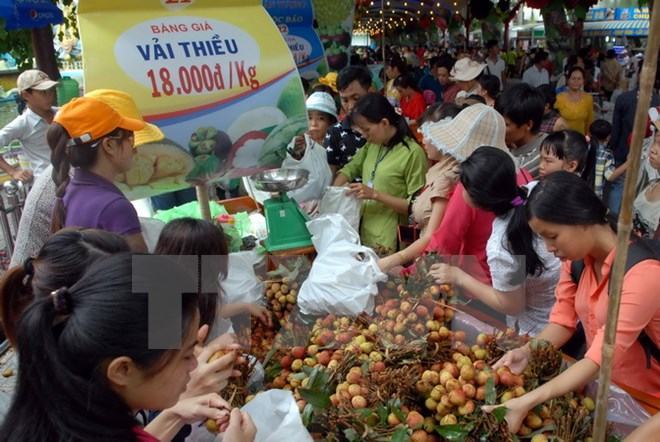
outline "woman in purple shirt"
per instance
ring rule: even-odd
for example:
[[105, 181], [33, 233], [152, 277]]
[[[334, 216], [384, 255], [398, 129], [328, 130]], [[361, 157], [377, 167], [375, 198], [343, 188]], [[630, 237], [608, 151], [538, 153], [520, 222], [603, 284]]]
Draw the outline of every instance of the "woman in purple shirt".
[[[147, 252], [136, 210], [124, 195], [113, 183], [116, 176], [129, 170], [132, 165], [134, 146], [133, 132], [143, 129], [146, 124], [140, 120], [124, 117], [103, 101], [88, 97], [76, 98], [60, 109], [47, 133], [47, 139], [52, 151], [53, 179], [57, 187], [57, 199], [53, 215], [53, 233], [65, 227], [80, 227], [101, 229], [124, 236], [133, 251]], [[70, 177], [70, 167], [74, 167], [74, 174]]]

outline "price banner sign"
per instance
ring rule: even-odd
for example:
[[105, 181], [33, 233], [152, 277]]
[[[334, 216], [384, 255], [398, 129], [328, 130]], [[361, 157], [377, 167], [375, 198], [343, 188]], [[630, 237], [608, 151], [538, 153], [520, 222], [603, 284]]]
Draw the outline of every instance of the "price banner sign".
[[327, 73], [327, 67], [324, 54], [324, 49], [318, 34], [314, 28], [314, 14], [312, 0], [264, 0], [263, 5], [269, 13], [285, 39], [293, 56], [302, 77], [308, 79], [314, 79]]
[[165, 139], [138, 146], [132, 170], [118, 178], [118, 185], [132, 200], [155, 195], [198, 184], [251, 175], [263, 170], [279, 166], [286, 155], [286, 146], [293, 137], [308, 129], [302, 84], [292, 55], [278, 28], [258, 0], [112, 0], [85, 0], [80, 2], [79, 17], [81, 36], [84, 47], [83, 61], [86, 90], [113, 89], [125, 91], [133, 97], [145, 119], [159, 127], [165, 135]]

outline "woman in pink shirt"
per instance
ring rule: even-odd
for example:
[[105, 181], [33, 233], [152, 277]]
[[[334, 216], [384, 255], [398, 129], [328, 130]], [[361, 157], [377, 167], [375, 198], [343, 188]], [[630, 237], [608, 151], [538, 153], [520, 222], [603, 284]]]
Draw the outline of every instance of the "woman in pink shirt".
[[[522, 396], [506, 402], [508, 423], [511, 431], [517, 432], [529, 410], [548, 400], [579, 389], [597, 377], [600, 368], [607, 311], [609, 280], [615, 256], [616, 234], [609, 222], [607, 209], [582, 178], [563, 170], [550, 175], [538, 184], [531, 194], [527, 206], [529, 222], [532, 229], [544, 239], [547, 249], [563, 261], [556, 293], [556, 302], [551, 313], [548, 325], [537, 338], [548, 340], [557, 348], [562, 347], [574, 333], [579, 319], [584, 329], [588, 349], [585, 357], [544, 385]], [[631, 266], [623, 279], [619, 317], [616, 333], [612, 375], [612, 380], [646, 392], [660, 398], [660, 363], [651, 353], [647, 355], [639, 339], [640, 335], [645, 334], [657, 350], [660, 334], [660, 279], [648, 275], [660, 275], [660, 260], [648, 259]], [[494, 367], [507, 366], [515, 373], [521, 373], [528, 363], [529, 347], [523, 346], [506, 354]], [[584, 261], [584, 268], [576, 285], [571, 275], [571, 261]], [[490, 411], [492, 406], [483, 408]]]

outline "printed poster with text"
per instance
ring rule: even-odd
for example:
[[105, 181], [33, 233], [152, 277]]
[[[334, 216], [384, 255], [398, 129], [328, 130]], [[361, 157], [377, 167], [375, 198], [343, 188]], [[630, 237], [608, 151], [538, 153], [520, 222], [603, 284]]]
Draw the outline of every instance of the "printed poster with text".
[[347, 66], [350, 62], [350, 58], [352, 35], [355, 7], [355, 0], [313, 0], [314, 12], [318, 25], [318, 33], [325, 49], [325, 54], [330, 71], [338, 71]]
[[263, 5], [279, 28], [290, 49], [302, 77], [311, 80], [327, 73], [327, 67], [324, 54], [324, 49], [318, 34], [314, 28], [314, 14], [312, 0], [264, 0]]
[[286, 146], [293, 137], [307, 130], [307, 118], [301, 81], [292, 56], [278, 29], [258, 0], [84, 0], [78, 5], [81, 36], [84, 47], [83, 64], [87, 91], [101, 88], [118, 89], [131, 94], [146, 120], [160, 127], [165, 135], [165, 140], [140, 146], [136, 152], [133, 169], [118, 178], [118, 184], [131, 200], [185, 188], [191, 185], [250, 175], [269, 168], [279, 167], [286, 154]]

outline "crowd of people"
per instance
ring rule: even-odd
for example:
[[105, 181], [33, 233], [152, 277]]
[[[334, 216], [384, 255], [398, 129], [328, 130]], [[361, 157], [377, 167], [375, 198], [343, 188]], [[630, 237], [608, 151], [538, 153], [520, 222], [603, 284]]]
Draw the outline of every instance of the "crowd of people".
[[[295, 197], [310, 213], [329, 185], [345, 187], [346, 197], [363, 201], [359, 232], [362, 242], [379, 253], [381, 270], [394, 274], [413, 272], [416, 258], [430, 252], [447, 256], [446, 263], [433, 265], [429, 274], [439, 283], [448, 283], [506, 317], [506, 324], [520, 333], [540, 337], [561, 348], [582, 330], [585, 350], [575, 354], [579, 361], [547, 384], [506, 403], [509, 428], [516, 432], [529, 409], [544, 401], [583, 386], [596, 376], [601, 362], [610, 275], [616, 251], [616, 217], [619, 211], [638, 90], [618, 92], [611, 122], [595, 118], [591, 87], [606, 75], [618, 75], [608, 53], [595, 76], [582, 55], [569, 59], [563, 75], [565, 86], [556, 86], [547, 67], [548, 54], [538, 49], [523, 69], [500, 57], [498, 42], [488, 42], [482, 60], [473, 54], [423, 53], [421, 57], [409, 48], [385, 61], [383, 88], [375, 88], [370, 70], [357, 64], [308, 87], [306, 104], [310, 121], [309, 132], [290, 141], [285, 167], [312, 167], [310, 180]], [[208, 294], [202, 290], [182, 296], [180, 317], [168, 318], [182, 325], [177, 349], [154, 349], [149, 346], [148, 297], [131, 294], [144, 275], [132, 273], [132, 256], [149, 252], [135, 208], [113, 183], [115, 176], [130, 170], [135, 149], [165, 137], [156, 126], [144, 122], [130, 95], [116, 90], [94, 90], [58, 109], [52, 108], [55, 83], [40, 71], [22, 73], [17, 84], [27, 107], [26, 113], [0, 131], [0, 141], [21, 140], [32, 165], [30, 172], [0, 162], [0, 167], [17, 180], [35, 180], [21, 220], [12, 266], [0, 285], [0, 312], [6, 336], [18, 351], [19, 374], [16, 391], [0, 432], [0, 441], [58, 440], [64, 435], [75, 440], [183, 440], [193, 424], [212, 418], [229, 441], [252, 441], [256, 430], [250, 416], [230, 407], [220, 394], [235, 371], [239, 350], [226, 319], [245, 312], [269, 324], [269, 312], [260, 306], [222, 303], [222, 290]], [[660, 299], [660, 279], [647, 277], [660, 272], [660, 261], [646, 257], [625, 269], [612, 379], [660, 398]], [[654, 94], [634, 207], [634, 235], [630, 249], [642, 244], [660, 251], [660, 119]], [[226, 255], [228, 248], [221, 227], [202, 220], [179, 219], [164, 227], [154, 251], [161, 274], [187, 282], [191, 277], [171, 255]], [[527, 366], [529, 347], [509, 351], [498, 363], [519, 373]], [[608, 100], [617, 92], [619, 82], [599, 81]], [[227, 277], [227, 264], [219, 263], [214, 276]], [[231, 350], [216, 361], [208, 361], [218, 349]]]

